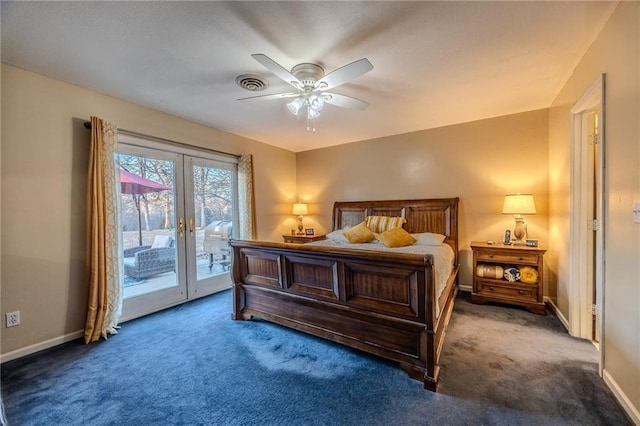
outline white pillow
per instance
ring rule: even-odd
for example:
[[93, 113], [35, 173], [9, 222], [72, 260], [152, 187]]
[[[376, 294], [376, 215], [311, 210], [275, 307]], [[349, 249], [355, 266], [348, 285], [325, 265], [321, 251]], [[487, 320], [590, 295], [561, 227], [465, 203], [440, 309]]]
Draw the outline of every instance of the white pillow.
[[347, 238], [343, 235], [344, 230], [345, 229], [341, 230], [336, 230], [331, 232], [326, 235], [326, 238], [333, 241], [344, 242], [349, 242]]
[[427, 232], [425, 233], [418, 233], [412, 234], [415, 239], [416, 237], [416, 245], [426, 245], [437, 246], [442, 244], [446, 237], [446, 236], [440, 234]]

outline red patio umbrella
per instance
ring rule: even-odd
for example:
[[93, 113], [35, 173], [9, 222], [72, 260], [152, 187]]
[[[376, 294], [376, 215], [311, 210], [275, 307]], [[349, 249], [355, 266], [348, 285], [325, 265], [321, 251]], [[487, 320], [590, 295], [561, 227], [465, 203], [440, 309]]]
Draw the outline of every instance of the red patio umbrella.
[[136, 174], [120, 169], [121, 194], [131, 194], [138, 214], [139, 245], [142, 246], [141, 214], [140, 203], [140, 195], [154, 192], [158, 192], [171, 189], [171, 187], [145, 178]]

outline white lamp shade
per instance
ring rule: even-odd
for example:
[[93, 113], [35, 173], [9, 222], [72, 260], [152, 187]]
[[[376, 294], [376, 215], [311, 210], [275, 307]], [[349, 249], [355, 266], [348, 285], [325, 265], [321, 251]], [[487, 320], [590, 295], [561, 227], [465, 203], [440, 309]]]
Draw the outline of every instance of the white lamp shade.
[[308, 113], [307, 118], [310, 120], [317, 118], [320, 114], [318, 111], [310, 107], [308, 107]]
[[309, 97], [309, 107], [317, 112], [318, 112], [323, 108], [324, 104], [324, 99], [320, 96], [314, 94]]
[[292, 214], [300, 216], [309, 214], [308, 213], [307, 203], [294, 203], [293, 205]]
[[304, 102], [301, 98], [297, 98], [287, 104], [288, 109], [292, 114], [297, 116], [300, 110], [304, 103]]
[[530, 214], [536, 214], [536, 209], [534, 199], [532, 194], [509, 194], [505, 196], [502, 214], [513, 214], [517, 215]]

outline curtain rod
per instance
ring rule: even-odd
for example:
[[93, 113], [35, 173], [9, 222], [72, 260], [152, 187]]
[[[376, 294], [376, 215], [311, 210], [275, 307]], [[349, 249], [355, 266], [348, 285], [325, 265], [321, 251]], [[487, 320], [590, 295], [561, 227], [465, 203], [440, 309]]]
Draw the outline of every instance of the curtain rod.
[[[118, 132], [126, 135], [148, 139], [159, 142], [162, 142], [170, 144], [179, 146], [185, 148], [197, 150], [229, 156], [236, 158], [240, 158], [242, 156], [235, 154], [233, 154], [217, 150], [200, 147], [164, 138], [154, 136], [141, 133], [124, 129], [118, 128]], [[85, 121], [83, 126], [87, 129], [91, 129], [91, 121]]]

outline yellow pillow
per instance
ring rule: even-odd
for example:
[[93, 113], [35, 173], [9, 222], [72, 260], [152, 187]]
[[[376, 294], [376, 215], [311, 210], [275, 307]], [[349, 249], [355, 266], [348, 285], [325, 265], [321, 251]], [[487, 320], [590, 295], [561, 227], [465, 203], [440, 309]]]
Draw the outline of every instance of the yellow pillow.
[[351, 243], [365, 243], [371, 241], [375, 239], [375, 235], [365, 224], [365, 222], [363, 222], [343, 232], [343, 234], [347, 239]]
[[406, 218], [402, 217], [378, 216], [367, 216], [365, 219], [366, 226], [375, 233], [381, 233], [390, 229], [397, 228], [401, 228], [403, 224], [407, 222]]
[[395, 228], [382, 232], [375, 237], [382, 242], [388, 247], [402, 247], [410, 245], [416, 242], [416, 238], [402, 228]]
[[523, 266], [519, 268], [521, 278], [520, 276], [520, 281], [524, 283], [531, 284], [536, 284], [539, 279], [539, 275], [538, 271], [534, 268], [530, 266]]

